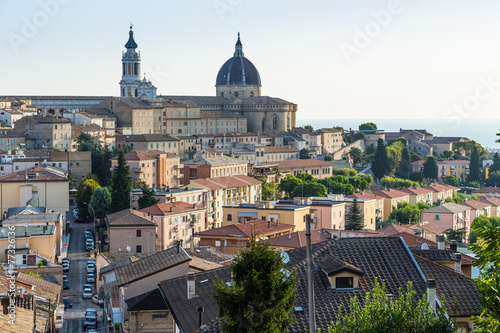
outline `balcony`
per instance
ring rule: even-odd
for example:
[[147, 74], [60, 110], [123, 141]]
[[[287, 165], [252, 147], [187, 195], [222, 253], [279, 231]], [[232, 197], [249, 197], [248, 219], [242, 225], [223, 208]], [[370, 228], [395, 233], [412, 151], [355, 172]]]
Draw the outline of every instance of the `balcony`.
[[184, 168], [184, 164], [178, 164], [173, 167], [176, 169], [183, 169]]
[[173, 177], [177, 179], [182, 179], [184, 178], [184, 174], [180, 173], [176, 174], [173, 176]]
[[146, 168], [144, 167], [133, 167], [132, 169], [131, 167], [131, 172], [137, 173], [141, 173], [146, 171]]

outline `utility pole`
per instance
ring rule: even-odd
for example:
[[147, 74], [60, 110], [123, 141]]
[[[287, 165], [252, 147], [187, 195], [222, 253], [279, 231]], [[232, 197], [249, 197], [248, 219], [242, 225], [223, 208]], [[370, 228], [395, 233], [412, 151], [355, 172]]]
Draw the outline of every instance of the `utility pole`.
[[308, 300], [309, 322], [309, 332], [316, 332], [315, 315], [315, 310], [314, 287], [313, 274], [312, 251], [311, 239], [310, 218], [309, 214], [306, 219], [306, 234], [307, 246], [306, 250], [307, 260], [307, 268], [308, 290]]

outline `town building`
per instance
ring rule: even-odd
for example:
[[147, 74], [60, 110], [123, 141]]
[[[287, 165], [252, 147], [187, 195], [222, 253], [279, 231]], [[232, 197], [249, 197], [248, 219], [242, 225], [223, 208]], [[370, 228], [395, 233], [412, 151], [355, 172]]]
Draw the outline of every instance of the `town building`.
[[433, 191], [431, 190], [432, 189], [415, 186], [413, 187], [401, 189], [401, 192], [406, 192], [409, 196], [409, 202], [413, 204], [416, 204], [420, 202], [430, 205], [434, 204], [433, 203], [433, 194], [432, 196]]
[[465, 206], [452, 203], [446, 203], [439, 206], [434, 207], [421, 211], [421, 221], [427, 221], [430, 223], [434, 223], [448, 229], [458, 230], [457, 229], [465, 228], [467, 238], [470, 231], [471, 223], [471, 216], [470, 207]]
[[32, 139], [33, 141], [32, 145], [25, 147], [32, 149], [53, 147], [65, 151], [69, 151], [73, 149], [72, 138], [72, 130], [71, 121], [59, 115], [38, 115], [34, 116], [26, 116], [18, 120], [14, 124], [14, 130]]
[[[4, 251], [0, 251], [0, 261], [4, 266], [9, 267], [10, 258], [14, 257], [14, 263], [15, 267], [35, 267], [44, 260], [55, 263], [57, 254], [56, 251], [57, 246], [56, 225], [43, 226], [39, 225], [18, 226], [12, 224], [2, 228], [5, 231], [0, 233], [0, 248], [5, 249]], [[15, 247], [14, 253], [10, 253], [7, 249]], [[10, 248], [8, 244], [12, 244]], [[9, 239], [14, 239], [14, 242]]]
[[190, 181], [195, 179], [243, 175], [247, 175], [247, 163], [235, 158], [225, 156], [221, 155], [207, 156], [197, 156], [193, 159], [184, 161], [182, 170], [183, 178], [183, 185], [189, 185]]
[[389, 217], [393, 209], [397, 207], [399, 202], [410, 202], [409, 193], [393, 189], [386, 190], [381, 190], [374, 193], [376, 195], [384, 198], [383, 220], [387, 220]]
[[[437, 161], [436, 163], [438, 167], [439, 178], [443, 179], [447, 176], [453, 176], [457, 178], [460, 182], [464, 182], [466, 180], [469, 173], [469, 169], [470, 161], [466, 160], [448, 160], [444, 161]], [[425, 162], [424, 160], [420, 160], [412, 162], [412, 165], [415, 170], [423, 171], [423, 167]]]
[[13, 172], [13, 173], [0, 177], [0, 212], [4, 215], [10, 207], [20, 207], [28, 205], [45, 207], [59, 213], [66, 213], [69, 209], [69, 180], [65, 171], [51, 166], [43, 165], [38, 166]]
[[188, 203], [178, 201], [166, 203], [159, 203], [149, 207], [138, 210], [153, 218], [158, 227], [157, 233], [156, 246], [157, 250], [163, 250], [173, 246], [180, 241], [184, 248], [193, 248], [198, 245], [195, 241], [194, 233], [202, 232], [208, 228], [208, 222], [206, 216], [206, 207], [202, 206], [198, 206], [196, 202]]
[[293, 160], [279, 161], [275, 163], [279, 169], [285, 172], [296, 176], [300, 173], [304, 173], [309, 174], [318, 179], [322, 179], [330, 177], [333, 175], [333, 167], [332, 163], [327, 162], [315, 159], [304, 159], [300, 160]]
[[460, 205], [469, 207], [470, 209], [470, 218], [471, 224], [478, 217], [483, 215], [487, 217], [491, 217], [491, 204], [487, 202], [483, 201], [470, 200], [462, 203]]
[[[366, 192], [359, 192], [349, 195], [345, 196], [346, 199], [350, 199], [351, 204], [352, 203], [352, 199], [356, 198], [362, 207], [364, 214], [365, 222], [365, 226], [370, 225], [371, 223], [371, 219], [374, 217], [371, 215], [374, 214], [375, 221], [380, 221], [384, 219], [384, 197], [372, 193]], [[375, 200], [375, 210], [372, 214], [372, 209], [371, 207], [370, 200]], [[367, 207], [363, 207], [365, 202], [367, 203]], [[336, 197], [335, 195], [331, 197]]]
[[423, 187], [423, 189], [428, 189], [433, 191], [432, 198], [432, 203], [441, 202], [447, 199], [445, 198], [452, 198], [456, 194], [459, 189], [460, 188], [455, 187], [445, 184], [433, 184]]
[[342, 148], [343, 143], [342, 131], [338, 129], [332, 128], [322, 128], [315, 131], [318, 133], [321, 139], [322, 146], [321, 153], [324, 154], [332, 154]]
[[146, 214], [132, 209], [126, 209], [115, 213], [110, 214], [105, 218], [108, 235], [106, 242], [110, 252], [115, 252], [126, 251], [134, 253], [145, 253], [150, 254], [156, 252], [156, 232], [157, 224], [152, 217]]
[[132, 150], [160, 150], [169, 153], [179, 155], [180, 149], [180, 140], [179, 138], [164, 134], [144, 134], [140, 135], [117, 135], [115, 144], [117, 149], [122, 149], [126, 147], [126, 146], [130, 146]]
[[480, 202], [482, 202], [490, 205], [491, 206], [490, 211], [490, 216], [500, 216], [500, 208], [499, 210], [500, 204], [500, 198], [493, 197], [489, 196], [478, 196]]

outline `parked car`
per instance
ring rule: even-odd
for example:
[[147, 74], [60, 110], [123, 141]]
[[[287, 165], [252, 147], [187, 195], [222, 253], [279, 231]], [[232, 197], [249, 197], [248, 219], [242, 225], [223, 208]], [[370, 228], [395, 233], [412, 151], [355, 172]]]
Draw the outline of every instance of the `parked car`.
[[87, 241], [86, 244], [86, 251], [90, 251], [93, 250], [94, 246], [94, 242], [92, 241]]
[[71, 308], [72, 308], [72, 304], [68, 297], [64, 296], [63, 299], [64, 309]]
[[94, 272], [96, 268], [95, 264], [93, 263], [88, 263], [87, 266], [87, 272]]
[[85, 329], [90, 326], [97, 327], [97, 311], [94, 309], [88, 308], [85, 314], [85, 318], [83, 324], [83, 328]]
[[69, 270], [69, 264], [67, 263], [63, 263], [63, 272], [68, 272]]
[[88, 272], [87, 275], [87, 282], [90, 283], [94, 283], [95, 281], [95, 277], [94, 272]]
[[85, 333], [98, 333], [98, 331], [96, 327], [94, 326], [87, 326]]
[[75, 208], [73, 211], [73, 216], [76, 218], [78, 216], [78, 212], [79, 212], [78, 208]]
[[68, 277], [67, 275], [63, 275], [63, 289], [69, 289], [69, 282]]
[[96, 294], [92, 297], [92, 301], [93, 303], [101, 306], [103, 304], [103, 300], [99, 299], [97, 294]]
[[78, 215], [75, 219], [75, 223], [85, 223], [85, 219], [79, 216]]
[[92, 292], [92, 288], [90, 284], [85, 284], [83, 289], [82, 296], [85, 299], [92, 298], [93, 294]]

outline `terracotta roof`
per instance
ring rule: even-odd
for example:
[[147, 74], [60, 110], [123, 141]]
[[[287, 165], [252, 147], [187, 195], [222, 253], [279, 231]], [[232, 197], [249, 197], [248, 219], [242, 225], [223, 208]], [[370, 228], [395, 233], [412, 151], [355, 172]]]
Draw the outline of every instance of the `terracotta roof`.
[[[412, 233], [404, 232], [400, 232], [402, 233], [398, 233], [390, 235], [390, 237], [402, 237], [408, 247], [420, 247], [422, 244], [422, 237], [418, 235]], [[430, 247], [437, 247], [437, 243], [436, 243], [424, 238], [424, 243], [428, 245]]]
[[247, 164], [246, 162], [239, 159], [226, 156], [220, 157], [221, 156], [213, 157], [206, 157], [200, 156], [202, 157], [197, 157], [194, 159], [184, 161], [184, 165], [202, 165], [215, 166], [230, 165], [243, 164]]
[[221, 184], [210, 181], [210, 179], [195, 179], [190, 181], [191, 183], [192, 184], [204, 187], [204, 188], [208, 188], [212, 190], [215, 190], [227, 188], [227, 187]]
[[[362, 301], [367, 293], [372, 290], [375, 278], [380, 282], [384, 280], [387, 293], [397, 295], [399, 287], [406, 291], [407, 281], [413, 281], [413, 287], [416, 292], [416, 298], [420, 299], [426, 291], [426, 280], [403, 241], [395, 237], [346, 238], [314, 244], [312, 254], [314, 267], [330, 256], [357, 268], [364, 273], [359, 278], [359, 288], [353, 291], [339, 292], [332, 292], [325, 271], [313, 270], [314, 289], [316, 300], [316, 322], [318, 329], [327, 330], [331, 323], [337, 319], [339, 304], [345, 309], [350, 309], [350, 299], [355, 296]], [[211, 271], [195, 274], [195, 298], [187, 300], [187, 277], [181, 277], [160, 282], [159, 285], [177, 323], [184, 332], [192, 332], [197, 330], [198, 306], [204, 307], [204, 321], [209, 327], [211, 332], [217, 332], [218, 309], [212, 298], [215, 282], [219, 279], [223, 281], [230, 281], [230, 268], [222, 268]], [[307, 270], [305, 248], [299, 248], [287, 252], [291, 261], [286, 265], [290, 269], [294, 268], [298, 278], [296, 307], [302, 307], [303, 311], [296, 311], [294, 315], [296, 320], [289, 328], [290, 332], [308, 332], [308, 313]], [[449, 269], [441, 265], [437, 265], [425, 271], [435, 276], [439, 284], [439, 279], [446, 281], [446, 295], [447, 301], [453, 303], [455, 299], [465, 304], [459, 305], [459, 314], [466, 312], [462, 309], [472, 308], [473, 313], [479, 301], [478, 294], [471, 283], [467, 286], [474, 291], [463, 290], [463, 280], [455, 280], [454, 275], [450, 278], [441, 275], [448, 275]], [[462, 292], [473, 298], [462, 297]], [[453, 308], [449, 307], [449, 314], [453, 314]], [[457, 289], [457, 298], [452, 292]], [[438, 295], [445, 290], [438, 289]], [[442, 274], [441, 269], [447, 271]]]
[[247, 182], [253, 185], [257, 185], [262, 184], [262, 182], [252, 177], [245, 175], [235, 175], [237, 176], [232, 176], [234, 177], [245, 182]]
[[[269, 244], [276, 247], [295, 248], [306, 246], [306, 231], [299, 231], [288, 234], [271, 238], [262, 242], [270, 243]], [[326, 229], [319, 229], [311, 231], [311, 243], [314, 244], [326, 241], [332, 239], [331, 232]]]
[[433, 207], [430, 208], [422, 211], [422, 213], [427, 213], [448, 214], [453, 214], [463, 212], [471, 209], [469, 208], [471, 207], [463, 206], [458, 204], [452, 203], [446, 203], [439, 206]]
[[117, 135], [116, 137], [116, 141], [137, 142], [149, 142], [174, 141], [181, 141], [176, 137], [170, 136], [166, 134], [143, 134], [141, 135]]
[[213, 247], [209, 245], [205, 246], [201, 246], [197, 247], [193, 253], [193, 257], [196, 257], [205, 261], [208, 261], [220, 264], [228, 262], [232, 260], [229, 256], [225, 254]]
[[373, 193], [365, 192], [359, 192], [357, 193], [356, 193], [346, 196], [346, 198], [350, 198], [365, 199], [374, 199], [379, 200], [385, 198], [383, 197]]
[[409, 227], [405, 227], [397, 224], [393, 224], [377, 230], [381, 233], [383, 233], [389, 235], [394, 235], [400, 233], [407, 232], [405, 233], [415, 234], [415, 230]]
[[35, 291], [37, 287], [38, 288], [54, 294], [57, 295], [61, 295], [62, 290], [62, 286], [58, 284], [53, 283], [24, 273], [23, 272], [19, 272], [16, 278], [16, 281], [31, 286], [35, 286]]
[[[178, 155], [158, 150], [150, 150], [146, 151], [142, 150], [135, 150], [125, 154], [125, 158], [127, 161], [138, 160], [156, 160], [158, 157], [158, 155], [165, 155], [167, 159], [168, 158], [180, 158]], [[116, 160], [117, 160], [119, 156], [116, 156], [111, 159]]]
[[145, 227], [149, 226], [152, 227], [157, 225], [155, 221], [150, 217], [146, 214], [129, 208], [112, 214], [110, 214], [106, 217], [108, 226], [113, 227], [125, 227], [140, 226]]
[[395, 198], [407, 196], [410, 194], [397, 190], [393, 189], [389, 189], [387, 190], [383, 190], [375, 192], [376, 195], [381, 196], [385, 198]]
[[460, 205], [469, 207], [474, 210], [481, 209], [488, 207], [492, 206], [490, 205], [492, 204], [480, 201], [473, 200], [469, 200], [462, 203]]
[[475, 190], [471, 193], [476, 194], [500, 194], [500, 187], [483, 187], [483, 188]]
[[486, 203], [490, 205], [495, 207], [499, 207], [500, 205], [500, 198], [494, 197], [483, 196], [479, 196], [479, 201], [485, 203]]
[[249, 237], [253, 234], [254, 235], [262, 235], [275, 233], [280, 231], [284, 232], [288, 230], [292, 230], [296, 227], [293, 225], [276, 222], [265, 221], [263, 220], [257, 219], [255, 220], [248, 221], [245, 223], [237, 223], [230, 225], [224, 226], [219, 228], [211, 229], [196, 233], [197, 236], [224, 236]]
[[[443, 235], [445, 231], [449, 229], [449, 227], [446, 227], [433, 221], [427, 221], [429, 222], [423, 224], [423, 227], [421, 223], [417, 224], [415, 230], [415, 231], [419, 231], [423, 228], [425, 230], [423, 231], [428, 231], [433, 233], [437, 235]], [[418, 230], [417, 228], [418, 225]]]
[[31, 182], [70, 182], [66, 175], [66, 172], [60, 169], [43, 165], [41, 166], [33, 167], [26, 169], [14, 172], [4, 176], [0, 177], [0, 182], [24, 182], [22, 183]]
[[233, 176], [223, 176], [225, 177], [221, 177], [209, 178], [210, 181], [225, 186], [223, 187], [229, 188], [243, 186], [245, 186], [249, 184], [247, 182]]
[[315, 159], [301, 159], [299, 160], [292, 160], [280, 161], [276, 162], [276, 163], [280, 169], [285, 168], [304, 167], [333, 167], [332, 163], [319, 160]]
[[172, 248], [157, 252], [154, 253], [146, 257], [115, 269], [117, 285], [120, 286], [140, 280], [152, 275], [174, 267], [178, 265], [191, 260], [191, 258], [181, 246], [179, 253], [176, 247], [172, 247]]
[[[174, 202], [160, 203], [154, 205], [140, 210], [138, 211], [150, 214], [153, 216], [166, 216], [171, 215], [191, 212], [198, 211], [205, 211], [205, 208], [196, 206], [197, 207], [193, 207], [193, 204], [186, 203], [178, 201]], [[171, 210], [173, 207], [173, 213]]]
[[410, 195], [419, 195], [423, 194], [432, 193], [433, 191], [429, 189], [415, 186], [416, 187], [404, 188], [406, 189], [401, 189], [401, 191]]
[[267, 153], [298, 153], [299, 151], [300, 150], [296, 148], [291, 146], [267, 146], [269, 147], [264, 147], [264, 152]]
[[431, 190], [434, 192], [441, 192], [448, 191], [452, 189], [454, 190], [458, 190], [458, 188], [444, 184], [432, 184], [424, 187], [422, 188]]
[[205, 271], [223, 267], [223, 265], [213, 262], [209, 261], [193, 256], [189, 264], [189, 267], [200, 271]]

